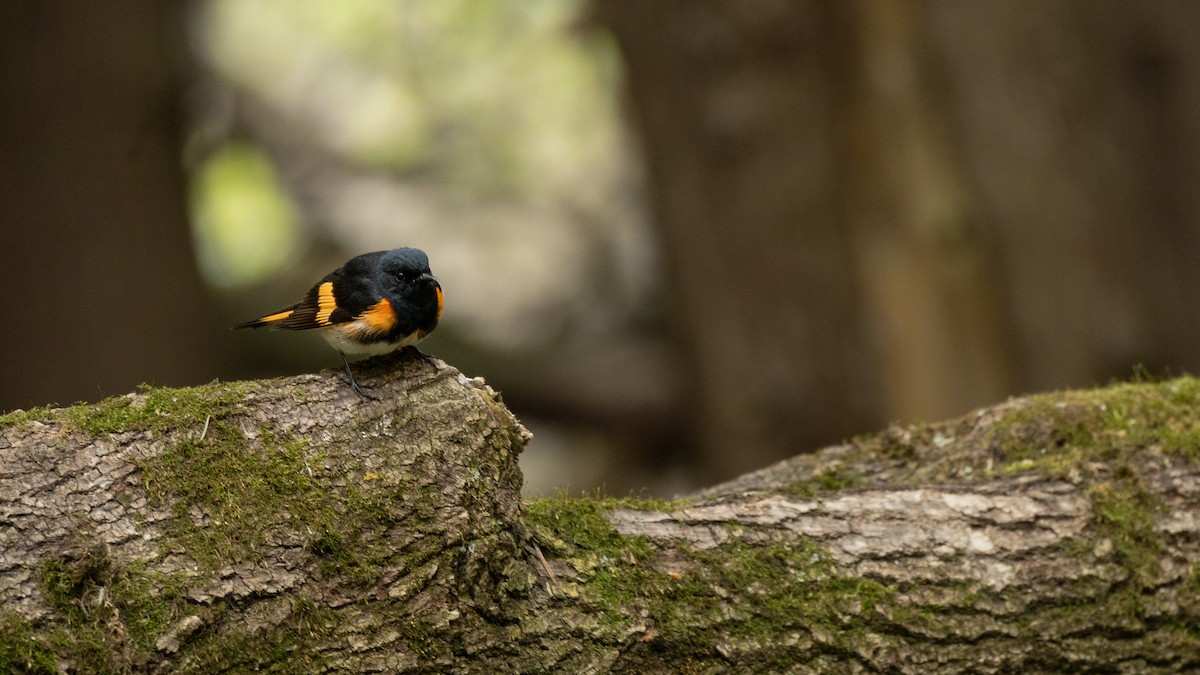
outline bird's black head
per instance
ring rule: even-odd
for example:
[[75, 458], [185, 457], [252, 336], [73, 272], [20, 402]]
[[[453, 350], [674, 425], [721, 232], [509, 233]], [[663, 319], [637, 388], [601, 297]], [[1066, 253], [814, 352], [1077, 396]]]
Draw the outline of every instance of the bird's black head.
[[380, 260], [380, 270], [382, 274], [382, 282], [387, 292], [419, 312], [433, 316], [435, 323], [441, 312], [441, 286], [432, 275], [427, 256], [423, 251], [413, 248], [399, 248], [386, 252]]

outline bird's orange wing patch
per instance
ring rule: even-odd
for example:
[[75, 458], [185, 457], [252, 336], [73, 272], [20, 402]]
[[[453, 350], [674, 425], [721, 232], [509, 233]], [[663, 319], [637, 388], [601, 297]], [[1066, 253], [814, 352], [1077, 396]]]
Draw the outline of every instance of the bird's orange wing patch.
[[442, 290], [439, 286], [435, 286], [437, 306], [436, 316], [439, 320], [441, 318], [443, 310], [443, 294]]
[[330, 317], [337, 308], [337, 306], [333, 291], [333, 282], [328, 281], [321, 284], [318, 290], [317, 307], [315, 318], [316, 323], [320, 326], [326, 326], [330, 325]]

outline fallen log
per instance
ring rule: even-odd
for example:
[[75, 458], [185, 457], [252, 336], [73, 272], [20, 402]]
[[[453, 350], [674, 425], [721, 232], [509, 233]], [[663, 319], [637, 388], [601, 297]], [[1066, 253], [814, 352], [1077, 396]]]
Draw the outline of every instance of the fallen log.
[[94, 404], [14, 413], [0, 418], [0, 672], [690, 672], [907, 672], [1184, 671], [1200, 668], [1200, 383], [1190, 378], [1019, 398], [950, 422], [893, 428], [776, 465], [676, 501], [568, 498], [521, 501], [518, 455], [529, 435], [490, 387], [437, 360], [402, 352], [355, 368], [374, 400], [361, 402], [335, 373], [143, 391]]

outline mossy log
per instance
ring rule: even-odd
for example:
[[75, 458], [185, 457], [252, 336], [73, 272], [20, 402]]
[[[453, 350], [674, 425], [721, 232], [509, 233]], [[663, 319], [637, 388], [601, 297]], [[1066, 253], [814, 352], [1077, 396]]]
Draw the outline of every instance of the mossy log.
[[517, 457], [529, 435], [488, 386], [438, 361], [406, 352], [370, 361], [356, 371], [376, 400], [360, 401], [335, 373], [177, 389], [153, 389], [92, 404], [0, 416], [0, 672], [865, 672], [1189, 671], [1200, 667], [1200, 383], [1190, 378], [1018, 399], [947, 423], [896, 428], [791, 460], [677, 501], [557, 498], [521, 502]]

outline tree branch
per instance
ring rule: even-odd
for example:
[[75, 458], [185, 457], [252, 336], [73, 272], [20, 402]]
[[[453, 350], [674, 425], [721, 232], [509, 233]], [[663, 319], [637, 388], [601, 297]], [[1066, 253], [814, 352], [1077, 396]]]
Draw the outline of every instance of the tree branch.
[[682, 670], [963, 672], [1188, 670], [1200, 666], [1200, 452], [1195, 379], [1023, 398], [945, 424], [899, 427], [784, 462], [678, 501], [551, 499], [521, 503], [517, 456], [528, 435], [489, 388], [439, 361], [404, 353], [373, 360], [355, 371], [379, 400], [362, 403], [334, 373], [179, 389], [152, 389], [88, 406], [17, 413], [0, 419], [0, 670], [22, 672], [452, 671], [673, 672]]

